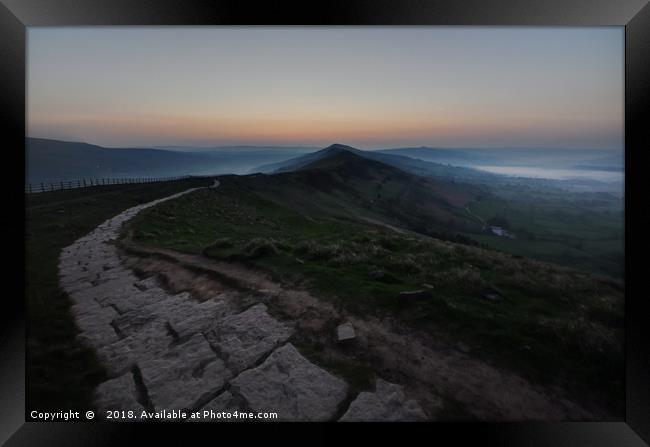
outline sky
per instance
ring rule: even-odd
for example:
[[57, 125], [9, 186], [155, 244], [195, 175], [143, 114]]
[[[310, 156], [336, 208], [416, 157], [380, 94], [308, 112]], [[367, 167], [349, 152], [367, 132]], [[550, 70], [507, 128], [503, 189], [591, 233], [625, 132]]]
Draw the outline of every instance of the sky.
[[564, 28], [474, 27], [110, 27], [82, 28], [33, 27], [28, 29], [27, 92], [28, 136], [85, 142], [112, 147], [175, 145], [187, 146], [266, 145], [325, 146], [337, 142], [361, 148], [381, 148], [415, 146], [454, 147], [529, 147], [622, 149], [624, 125], [624, 31], [623, 27]]

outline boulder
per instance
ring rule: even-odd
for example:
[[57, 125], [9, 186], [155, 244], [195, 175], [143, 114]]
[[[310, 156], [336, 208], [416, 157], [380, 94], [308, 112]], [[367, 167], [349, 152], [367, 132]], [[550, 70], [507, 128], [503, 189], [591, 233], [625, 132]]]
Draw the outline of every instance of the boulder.
[[337, 338], [339, 342], [345, 341], [347, 340], [351, 340], [355, 338], [355, 333], [354, 328], [352, 324], [347, 322], [342, 324], [337, 327]]

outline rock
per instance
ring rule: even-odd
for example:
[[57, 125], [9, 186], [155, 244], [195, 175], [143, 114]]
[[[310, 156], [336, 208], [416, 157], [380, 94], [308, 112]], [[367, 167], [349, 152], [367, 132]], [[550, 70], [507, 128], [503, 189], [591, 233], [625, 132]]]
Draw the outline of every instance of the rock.
[[355, 333], [354, 328], [351, 323], [347, 322], [342, 324], [337, 327], [337, 337], [339, 342], [354, 339], [355, 337]]
[[206, 339], [218, 352], [224, 354], [224, 359], [229, 368], [236, 374], [252, 366], [265, 355], [287, 340], [293, 333], [292, 329], [274, 319], [268, 314], [266, 304], [257, 304], [238, 314], [228, 316], [215, 322], [206, 333]]
[[185, 302], [169, 311], [165, 316], [176, 336], [182, 339], [187, 337], [193, 333], [206, 331], [217, 319], [223, 317], [226, 311], [226, 303], [213, 300], [208, 300], [201, 302], [186, 298]]
[[[91, 347], [99, 347], [119, 340], [119, 336], [111, 325], [111, 323], [117, 314], [115, 310], [111, 308], [103, 308], [95, 303], [94, 305], [82, 306], [75, 307], [77, 325], [81, 331], [77, 338], [84, 344]], [[96, 306], [95, 312], [90, 310]]]
[[148, 392], [149, 397], [156, 410], [180, 410], [185, 409], [191, 411], [201, 406], [206, 402], [213, 398], [231, 376], [221, 360], [217, 358], [202, 334], [195, 334], [191, 339], [184, 343], [175, 346], [160, 357], [152, 358], [139, 364], [144, 384]]
[[165, 294], [161, 298], [155, 291], [159, 289], [150, 289], [144, 292], [138, 292], [133, 298], [135, 302], [139, 302], [142, 304], [115, 318], [114, 325], [123, 335], [130, 335], [138, 331], [151, 322], [158, 319], [168, 322], [178, 337], [182, 338], [208, 328], [222, 313], [223, 304], [212, 300], [201, 302], [192, 299], [187, 291], [173, 296], [169, 296]]
[[113, 343], [102, 346], [97, 349], [97, 354], [106, 367], [107, 371], [110, 376], [115, 376], [120, 375], [128, 371], [139, 362], [142, 363], [158, 356], [162, 356], [172, 345], [174, 338], [170, 335], [168, 330], [164, 321], [160, 320], [156, 320], [144, 326], [141, 330], [130, 335]]
[[137, 400], [137, 389], [133, 375], [130, 371], [118, 377], [107, 381], [100, 384], [95, 391], [95, 403], [97, 407], [102, 413], [109, 410], [123, 410], [127, 411], [131, 410], [137, 412], [138, 415], [144, 408]]
[[350, 405], [345, 414], [341, 417], [340, 421], [421, 421], [426, 420], [426, 416], [419, 404], [414, 400], [407, 399], [403, 392], [403, 388], [399, 385], [390, 383], [381, 379], [377, 379], [375, 392], [361, 392], [355, 400]]
[[431, 295], [429, 291], [427, 290], [415, 290], [413, 291], [406, 291], [400, 292], [399, 296], [397, 297], [401, 300], [409, 300], [429, 298]]
[[127, 337], [141, 330], [146, 326], [159, 318], [155, 313], [151, 313], [143, 312], [139, 309], [135, 309], [117, 317], [113, 321], [113, 326], [122, 336]]
[[234, 396], [229, 392], [225, 391], [213, 399], [200, 409], [201, 411], [208, 410], [206, 411], [223, 412], [228, 412], [239, 411], [240, 409], [239, 405], [236, 404]]
[[[231, 393], [227, 391], [225, 391], [209, 402], [198, 411], [200, 417], [187, 419], [188, 421], [195, 422], [217, 422], [221, 421], [234, 422], [241, 420], [238, 418], [232, 416], [235, 411], [240, 412], [242, 410]], [[241, 419], [245, 420], [249, 419]]]
[[501, 298], [498, 294], [494, 293], [486, 293], [481, 295], [481, 298], [485, 300], [492, 301], [499, 301]]
[[138, 281], [134, 283], [134, 286], [143, 291], [154, 288], [160, 287], [159, 281], [158, 280], [155, 275]]
[[288, 343], [275, 351], [258, 367], [245, 371], [231, 381], [231, 385], [244, 399], [253, 412], [277, 412], [278, 420], [293, 421], [330, 421], [336, 413], [339, 404], [345, 399], [348, 387], [345, 382], [310, 362], [299, 353], [292, 344]]

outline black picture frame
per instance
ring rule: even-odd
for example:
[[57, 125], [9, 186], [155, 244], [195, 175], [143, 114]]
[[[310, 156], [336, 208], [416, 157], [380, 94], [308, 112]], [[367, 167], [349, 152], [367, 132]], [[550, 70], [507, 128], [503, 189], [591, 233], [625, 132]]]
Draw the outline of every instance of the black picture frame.
[[570, 446], [638, 446], [650, 441], [650, 325], [646, 324], [650, 310], [643, 284], [645, 250], [650, 214], [644, 200], [642, 154], [649, 149], [647, 125], [642, 116], [649, 108], [650, 74], [650, 7], [647, 0], [430, 0], [404, 1], [378, 0], [314, 1], [299, 3], [271, 1], [256, 3], [245, 1], [170, 0], [0, 0], [0, 104], [6, 165], [1, 180], [5, 208], [2, 213], [2, 234], [10, 251], [3, 254], [12, 261], [4, 271], [0, 334], [0, 442], [8, 440], [7, 445], [114, 445], [120, 443], [151, 441], [153, 430], [159, 436], [185, 439], [189, 431], [214, 436], [214, 424], [159, 424], [48, 423], [25, 422], [24, 379], [25, 344], [24, 273], [24, 177], [25, 117], [26, 27], [37, 26], [172, 25], [472, 25], [497, 26], [625, 26], [625, 147], [626, 174], [625, 193], [626, 235], [626, 417], [625, 422], [555, 423], [502, 423], [498, 424], [440, 423], [409, 425], [375, 424], [371, 426], [332, 424], [258, 424], [253, 431], [240, 424], [219, 425], [219, 433], [239, 434], [241, 441], [253, 434], [290, 440], [287, 431], [306, 431], [300, 436], [290, 436], [302, 442], [321, 441], [340, 442], [340, 430], [373, 432], [374, 436], [403, 441], [404, 431], [436, 444], [442, 438], [456, 445], [464, 441], [473, 441], [482, 445]]

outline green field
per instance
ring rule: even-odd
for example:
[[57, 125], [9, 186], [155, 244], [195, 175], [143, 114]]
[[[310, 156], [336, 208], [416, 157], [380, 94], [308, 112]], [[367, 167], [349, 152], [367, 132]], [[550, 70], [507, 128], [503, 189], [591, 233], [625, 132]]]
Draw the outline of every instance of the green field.
[[[390, 315], [399, 319], [404, 326], [439, 334], [441, 330], [452, 340], [466, 342], [486, 360], [515, 370], [540, 383], [561, 385], [580, 398], [595, 401], [617, 415], [623, 415], [623, 285], [612, 279], [490, 250], [452, 243], [412, 233], [398, 233], [383, 226], [327, 214], [326, 207], [313, 211], [319, 196], [304, 191], [303, 200], [311, 205], [307, 207], [288, 199], [291, 195], [274, 192], [272, 201], [261, 176], [252, 181], [247, 178], [223, 177], [221, 186], [215, 190], [202, 190], [145, 211], [128, 224], [128, 240], [139, 244], [202, 254], [219, 260], [234, 261], [267, 271], [277, 280], [292, 287], [305, 288], [356, 315]], [[401, 291], [429, 289], [429, 297], [408, 302], [397, 298]], [[485, 294], [497, 294], [498, 301], [485, 300]]]
[[497, 218], [508, 222], [508, 230], [515, 234], [516, 239], [510, 239], [488, 234], [467, 234], [473, 238], [490, 247], [517, 255], [548, 261], [623, 280], [624, 272], [624, 217], [622, 200], [606, 193], [572, 193], [549, 188], [533, 190], [521, 188], [517, 194], [503, 186], [493, 194], [473, 202], [469, 206], [472, 212], [486, 221]]
[[29, 195], [26, 201], [26, 296], [28, 320], [26, 342], [27, 408], [45, 410], [87, 410], [92, 408], [92, 389], [105, 378], [105, 374], [93, 351], [84, 347], [76, 340], [77, 330], [70, 312], [71, 300], [58, 286], [58, 259], [61, 249], [88, 233], [105, 220], [130, 207], [157, 199], [195, 186], [208, 186], [211, 182], [205, 179], [194, 179], [175, 182], [123, 185], [102, 186]]

